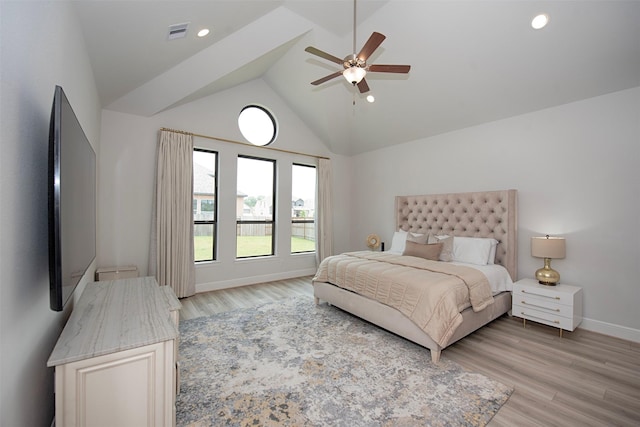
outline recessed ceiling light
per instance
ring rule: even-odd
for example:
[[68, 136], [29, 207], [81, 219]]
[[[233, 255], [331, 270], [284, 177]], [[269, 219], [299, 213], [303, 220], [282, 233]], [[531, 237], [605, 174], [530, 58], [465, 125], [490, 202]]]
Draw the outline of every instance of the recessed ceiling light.
[[545, 27], [548, 23], [550, 19], [549, 15], [545, 13], [537, 15], [533, 18], [531, 22], [531, 26], [535, 29], [541, 29]]
[[366, 99], [369, 103], [373, 103], [375, 101], [375, 97], [372, 95], [368, 95], [366, 98]]
[[199, 37], [203, 37], [207, 36], [210, 32], [210, 30], [206, 28], [205, 28], [198, 31], [197, 36]]

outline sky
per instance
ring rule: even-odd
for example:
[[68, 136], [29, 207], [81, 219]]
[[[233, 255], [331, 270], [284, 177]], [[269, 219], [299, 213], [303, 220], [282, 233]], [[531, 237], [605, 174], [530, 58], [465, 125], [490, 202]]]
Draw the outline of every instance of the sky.
[[[238, 190], [250, 196], [255, 196], [271, 194], [273, 183], [271, 178], [273, 175], [272, 171], [273, 163], [271, 162], [245, 158], [240, 158], [238, 166]], [[292, 195], [294, 199], [302, 198], [304, 200], [315, 199], [316, 172], [316, 168], [306, 167], [294, 167], [292, 181]], [[194, 162], [198, 163], [208, 169], [212, 169], [210, 162], [211, 154], [196, 151], [194, 154]]]

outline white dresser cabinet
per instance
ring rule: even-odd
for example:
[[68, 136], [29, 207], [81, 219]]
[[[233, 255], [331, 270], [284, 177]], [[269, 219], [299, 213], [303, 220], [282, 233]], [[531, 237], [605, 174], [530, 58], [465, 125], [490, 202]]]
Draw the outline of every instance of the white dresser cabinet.
[[169, 288], [158, 286], [153, 277], [138, 278], [89, 283], [85, 289], [69, 319], [48, 362], [48, 366], [55, 366], [56, 426], [136, 426], [175, 426], [176, 367], [178, 330], [177, 325], [177, 312], [180, 303]]
[[582, 322], [582, 288], [576, 286], [561, 284], [554, 286], [541, 285], [534, 279], [523, 279], [514, 283], [513, 287], [512, 310], [512, 315], [521, 318], [556, 327], [560, 329], [560, 337], [563, 330], [573, 331]]
[[128, 266], [114, 267], [101, 267], [96, 270], [96, 281], [107, 281], [138, 277], [138, 271], [136, 265], [126, 265]]

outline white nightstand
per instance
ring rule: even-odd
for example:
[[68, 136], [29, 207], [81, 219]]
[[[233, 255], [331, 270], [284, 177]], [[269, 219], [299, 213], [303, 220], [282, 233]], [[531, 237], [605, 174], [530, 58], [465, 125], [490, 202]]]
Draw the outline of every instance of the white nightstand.
[[582, 288], [577, 286], [558, 284], [554, 286], [545, 286], [532, 279], [521, 279], [513, 284], [512, 315], [523, 319], [523, 325], [529, 320], [559, 328], [562, 337], [562, 330], [574, 331], [582, 320]]

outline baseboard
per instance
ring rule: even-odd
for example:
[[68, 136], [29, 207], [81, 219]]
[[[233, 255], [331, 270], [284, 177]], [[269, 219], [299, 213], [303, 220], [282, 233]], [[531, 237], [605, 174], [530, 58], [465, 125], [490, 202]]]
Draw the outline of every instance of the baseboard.
[[584, 318], [579, 327], [583, 329], [607, 335], [626, 340], [640, 343], [640, 330], [610, 323]]
[[[267, 275], [244, 277], [230, 280], [198, 284], [196, 286], [196, 293], [232, 288], [268, 282], [312, 275], [316, 273], [316, 268], [312, 269], [306, 269]], [[623, 326], [600, 321], [592, 319], [584, 318], [579, 326], [583, 329], [626, 340], [640, 343], [640, 330]]]
[[244, 277], [228, 280], [197, 284], [196, 285], [196, 293], [232, 288], [280, 280], [284, 280], [294, 278], [312, 275], [316, 274], [317, 268], [311, 268], [309, 269], [305, 269], [272, 274], [265, 275]]

